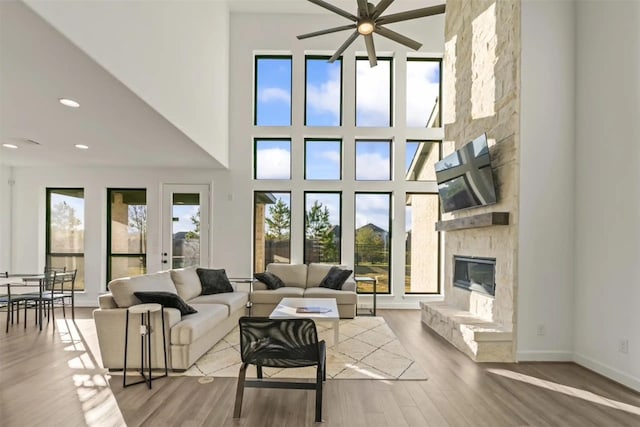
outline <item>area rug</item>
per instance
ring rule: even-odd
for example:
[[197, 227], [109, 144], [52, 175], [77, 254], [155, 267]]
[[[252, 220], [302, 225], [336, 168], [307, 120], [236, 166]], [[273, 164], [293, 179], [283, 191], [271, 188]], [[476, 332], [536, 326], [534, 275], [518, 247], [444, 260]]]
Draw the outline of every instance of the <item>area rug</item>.
[[[423, 370], [411, 357], [382, 317], [355, 317], [357, 318], [340, 320], [338, 345], [333, 345], [333, 331], [329, 325], [323, 322], [317, 324], [319, 338], [327, 341], [327, 379], [374, 379], [397, 380], [426, 380], [427, 376]], [[182, 375], [204, 377], [237, 377], [240, 368], [239, 335], [237, 327], [226, 336]], [[289, 368], [285, 369], [263, 368], [263, 376], [271, 378], [315, 378], [315, 368]], [[250, 367], [246, 377], [255, 377], [255, 367]]]

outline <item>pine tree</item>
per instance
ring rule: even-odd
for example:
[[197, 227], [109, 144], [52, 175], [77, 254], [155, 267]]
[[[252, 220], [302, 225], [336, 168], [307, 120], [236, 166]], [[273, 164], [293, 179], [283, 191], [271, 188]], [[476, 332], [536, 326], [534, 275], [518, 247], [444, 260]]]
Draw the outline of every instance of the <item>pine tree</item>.
[[272, 240], [279, 241], [288, 240], [290, 233], [290, 208], [286, 205], [282, 199], [278, 199], [277, 202], [269, 207], [269, 215], [264, 219], [267, 225], [266, 238]]

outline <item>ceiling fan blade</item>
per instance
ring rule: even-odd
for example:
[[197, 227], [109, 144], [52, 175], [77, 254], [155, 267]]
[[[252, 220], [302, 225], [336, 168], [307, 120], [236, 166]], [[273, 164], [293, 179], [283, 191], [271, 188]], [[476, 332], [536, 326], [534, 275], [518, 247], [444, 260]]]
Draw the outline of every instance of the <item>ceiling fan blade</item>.
[[322, 0], [307, 0], [310, 2], [333, 12], [344, 17], [353, 21], [357, 21], [359, 18], [350, 13], [344, 10]]
[[343, 44], [327, 62], [332, 63], [341, 56], [344, 51], [352, 44], [359, 35], [358, 31], [357, 30], [353, 32], [353, 33]]
[[369, 18], [369, 13], [368, 4], [367, 0], [357, 0], [358, 8], [358, 13], [359, 17]]
[[411, 48], [411, 49], [418, 50], [423, 45], [416, 41], [398, 33], [389, 29], [380, 26], [376, 26], [375, 32], [387, 38]]
[[374, 67], [377, 66], [377, 61], [375, 49], [374, 42], [372, 34], [371, 34], [363, 36], [365, 37], [365, 42], [368, 56], [370, 64], [370, 67]]
[[341, 26], [309, 33], [298, 35], [296, 38], [300, 40], [312, 37], [323, 35], [350, 29], [354, 29], [356, 28], [356, 24], [350, 24], [342, 26]]
[[371, 18], [375, 20], [376, 19], [389, 7], [394, 0], [381, 0], [375, 8], [374, 12], [372, 13]]
[[435, 6], [397, 13], [384, 16], [377, 19], [376, 24], [382, 25], [396, 22], [414, 19], [429, 16], [440, 14], [444, 13], [446, 7], [444, 4]]

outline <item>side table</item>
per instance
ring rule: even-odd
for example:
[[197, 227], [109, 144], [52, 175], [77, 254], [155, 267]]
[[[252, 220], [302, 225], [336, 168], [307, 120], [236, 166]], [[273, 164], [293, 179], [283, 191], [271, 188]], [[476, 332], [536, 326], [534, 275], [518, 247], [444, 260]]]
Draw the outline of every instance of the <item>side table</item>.
[[246, 308], [248, 309], [248, 316], [251, 317], [251, 307], [252, 309], [251, 295], [253, 288], [253, 283], [257, 281], [258, 280], [252, 277], [248, 277], [246, 278], [229, 278], [229, 281], [233, 283], [244, 283], [248, 284], [248, 300], [246, 304]]
[[[164, 310], [162, 305], [153, 303], [141, 304], [128, 307], [126, 314], [125, 331], [124, 363], [123, 376], [123, 388], [145, 382], [150, 390], [152, 387], [152, 380], [168, 376], [168, 371], [166, 341], [165, 331]], [[140, 336], [141, 354], [140, 373], [143, 379], [136, 382], [127, 384], [126, 380], [127, 376], [128, 338], [130, 314], [136, 315], [140, 315]], [[164, 374], [156, 377], [152, 377], [152, 362], [151, 355], [152, 351], [151, 340], [151, 336], [154, 331], [151, 327], [151, 313], [156, 313], [159, 312], [162, 320], [162, 342], [164, 357]], [[147, 366], [148, 374], [145, 376], [145, 361]]]
[[356, 285], [358, 282], [369, 283], [373, 283], [373, 291], [372, 295], [373, 299], [373, 308], [368, 311], [370, 312], [357, 312], [356, 315], [372, 316], [376, 316], [376, 310], [377, 288], [377, 279], [373, 277], [365, 276], [354, 276], [354, 280], [356, 281]]

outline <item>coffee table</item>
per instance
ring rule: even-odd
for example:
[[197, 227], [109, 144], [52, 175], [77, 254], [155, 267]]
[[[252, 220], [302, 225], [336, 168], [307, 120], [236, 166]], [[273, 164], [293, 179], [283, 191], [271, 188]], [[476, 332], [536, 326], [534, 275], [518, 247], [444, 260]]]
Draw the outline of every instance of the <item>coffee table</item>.
[[[291, 298], [287, 297], [282, 299], [270, 315], [269, 319], [282, 319], [305, 318], [309, 318], [315, 321], [326, 321], [332, 323], [334, 334], [334, 345], [338, 344], [339, 336], [339, 316], [336, 299], [334, 298]], [[306, 310], [302, 312], [301, 308]]]

